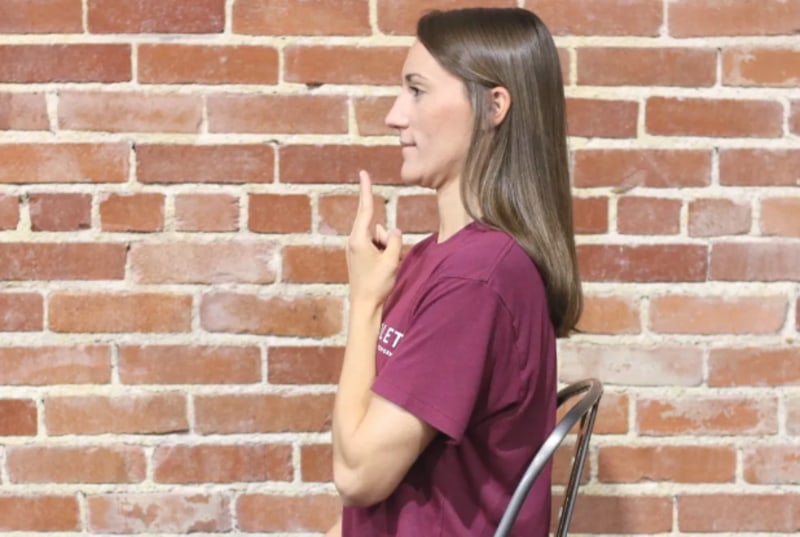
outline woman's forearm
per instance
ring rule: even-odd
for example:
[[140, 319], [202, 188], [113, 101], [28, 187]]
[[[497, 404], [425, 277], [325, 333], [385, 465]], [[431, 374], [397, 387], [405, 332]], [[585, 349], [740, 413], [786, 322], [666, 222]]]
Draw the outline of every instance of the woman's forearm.
[[342, 537], [342, 521], [340, 516], [334, 525], [326, 533], [324, 537]]
[[356, 302], [352, 302], [350, 312], [348, 334], [343, 364], [333, 412], [333, 442], [334, 464], [343, 464], [347, 467], [352, 467], [358, 464], [358, 460], [356, 434], [359, 426], [367, 412], [371, 395], [371, 387], [375, 378], [375, 356], [380, 327], [382, 308], [378, 305]]

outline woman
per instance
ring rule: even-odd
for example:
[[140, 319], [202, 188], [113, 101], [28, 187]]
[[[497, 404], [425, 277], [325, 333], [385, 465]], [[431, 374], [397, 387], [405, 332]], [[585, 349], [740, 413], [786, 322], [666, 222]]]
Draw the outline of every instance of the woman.
[[[333, 416], [334, 480], [345, 506], [341, 519], [328, 534], [352, 537], [393, 535], [403, 537], [492, 535], [526, 465], [554, 426], [556, 389], [555, 337], [567, 335], [576, 323], [582, 306], [573, 235], [563, 92], [559, 59], [550, 33], [533, 13], [520, 9], [465, 9], [427, 14], [418, 22], [416, 43], [410, 48], [402, 73], [403, 87], [385, 121], [398, 132], [403, 154], [402, 181], [436, 189], [440, 224], [438, 233], [418, 243], [399, 264], [402, 241], [398, 230], [369, 229], [373, 211], [369, 176], [362, 171], [360, 204], [348, 245], [350, 300], [348, 340]], [[549, 470], [536, 482], [516, 524], [520, 535], [548, 535], [550, 508]]]

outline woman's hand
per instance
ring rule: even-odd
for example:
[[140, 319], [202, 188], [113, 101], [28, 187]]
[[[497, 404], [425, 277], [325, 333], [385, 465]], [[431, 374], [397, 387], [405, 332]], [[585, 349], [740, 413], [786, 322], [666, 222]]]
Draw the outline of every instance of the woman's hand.
[[348, 267], [351, 303], [364, 304], [371, 307], [378, 307], [382, 305], [394, 285], [396, 273], [398, 267], [402, 245], [402, 237], [399, 230], [386, 231], [379, 223], [373, 233], [370, 227], [374, 211], [371, 180], [366, 171], [360, 171], [360, 195], [358, 209], [348, 243], [346, 254]]

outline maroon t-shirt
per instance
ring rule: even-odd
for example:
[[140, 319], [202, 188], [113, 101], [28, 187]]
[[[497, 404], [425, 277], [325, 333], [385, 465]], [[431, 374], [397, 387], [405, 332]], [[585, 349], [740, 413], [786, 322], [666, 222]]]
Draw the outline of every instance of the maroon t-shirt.
[[[457, 537], [492, 536], [525, 468], [554, 426], [556, 401], [556, 353], [554, 329], [549, 318], [544, 285], [534, 263], [509, 235], [474, 222], [440, 244], [433, 235], [414, 247], [400, 266], [394, 289], [386, 301], [377, 352], [377, 375], [372, 391], [408, 411], [441, 432], [419, 457], [389, 498], [369, 508], [344, 508], [342, 537]], [[536, 482], [518, 518], [513, 534], [528, 537], [548, 535], [550, 511], [550, 470], [549, 466]]]

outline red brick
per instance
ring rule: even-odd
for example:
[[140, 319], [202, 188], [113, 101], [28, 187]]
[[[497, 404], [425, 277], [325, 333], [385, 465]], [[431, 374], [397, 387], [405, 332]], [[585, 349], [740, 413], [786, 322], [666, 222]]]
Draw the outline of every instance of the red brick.
[[608, 232], [608, 198], [602, 197], [592, 197], [590, 198], [573, 198], [573, 218], [574, 232], [578, 234], [602, 234]]
[[651, 134], [671, 136], [675, 135], [729, 137], [781, 137], [783, 130], [783, 108], [779, 102], [771, 101], [720, 99], [649, 97], [646, 107], [646, 130]]
[[678, 399], [664, 400], [640, 399], [637, 403], [637, 425], [640, 435], [760, 435], [775, 434], [777, 430], [777, 399], [769, 397], [745, 398], [705, 396], [707, 397], [685, 396]]
[[166, 33], [181, 34], [204, 33], [220, 33], [224, 30], [225, 14], [225, 0], [128, 0], [122, 3], [115, 0], [88, 0], [88, 28], [90, 33], [121, 33], [125, 34], [146, 33]]
[[385, 123], [385, 119], [395, 99], [394, 97], [370, 96], [354, 97], [355, 116], [359, 134], [363, 136], [376, 135], [398, 135], [397, 130], [389, 127]]
[[637, 134], [637, 120], [639, 112], [639, 103], [632, 101], [618, 101], [595, 99], [582, 99], [572, 98], [567, 100], [567, 124], [569, 136], [608, 138], [635, 138]]
[[420, 17], [429, 11], [471, 7], [516, 7], [516, 2], [511, 0], [379, 0], [377, 4], [377, 20], [380, 31], [384, 33], [398, 35], [416, 35], [416, 23]]
[[618, 199], [617, 212], [617, 230], [623, 234], [630, 234], [673, 235], [680, 233], [680, 217], [682, 201], [677, 199], [656, 198], [632, 196], [626, 196]]
[[665, 48], [639, 47], [635, 48], [613, 47], [579, 47], [577, 51], [577, 80], [579, 85], [620, 86], [667, 86], [710, 87], [716, 82], [716, 50], [710, 49], [669, 47]]
[[158, 447], [153, 455], [154, 481], [158, 483], [201, 483], [288, 481], [292, 479], [292, 449], [289, 445], [168, 445]]
[[720, 280], [733, 281], [769, 281], [800, 280], [800, 245], [790, 245], [774, 243], [715, 243], [711, 249], [711, 278]]
[[299, 82], [309, 84], [353, 84], [392, 85], [401, 83], [401, 69], [407, 53], [407, 47], [364, 47], [305, 45], [290, 45], [284, 50], [285, 58], [284, 77], [287, 82]]
[[36, 34], [83, 33], [82, 18], [82, 0], [0, 0], [0, 12], [2, 16], [0, 20], [0, 33], [7, 34]]
[[[37, 433], [37, 411], [35, 401], [28, 399], [0, 399], [0, 436], [35, 436]], [[0, 514], [0, 528], [3, 524], [2, 519], [2, 514]], [[1, 508], [0, 513], [5, 512]], [[0, 496], [1, 501], [4, 496]]]
[[401, 196], [397, 198], [397, 227], [404, 232], [415, 233], [428, 233], [437, 231], [439, 226], [438, 208], [436, 195], [409, 195], [407, 196]]
[[800, 237], [800, 197], [793, 198], [772, 198], [762, 199], [761, 204], [761, 231], [763, 235], [771, 235], [795, 237]]
[[59, 94], [58, 111], [59, 128], [63, 130], [74, 130], [111, 132], [197, 133], [202, 119], [202, 99], [198, 96], [133, 92], [83, 91], [85, 92], [63, 92]]
[[129, 145], [125, 143], [111, 143], [109, 144], [8, 144], [0, 145], [0, 183], [121, 183], [128, 180]]
[[168, 493], [122, 494], [92, 495], [88, 496], [88, 529], [93, 533], [158, 533], [162, 534], [206, 532], [230, 532], [233, 526], [230, 510], [231, 500], [228, 495], [218, 494], [192, 494]]
[[120, 348], [119, 371], [121, 382], [128, 384], [245, 384], [261, 382], [261, 367], [260, 352], [257, 347], [209, 346], [188, 346], [164, 345], [162, 346], [124, 346]]
[[315, 347], [270, 347], [267, 354], [268, 364], [268, 382], [272, 384], [337, 384], [344, 356], [344, 347]]
[[315, 337], [325, 337], [340, 333], [342, 326], [342, 301], [335, 297], [285, 297], [279, 296], [265, 297], [252, 295], [229, 293], [214, 293], [204, 295], [200, 307], [200, 319], [203, 329], [213, 332], [245, 333], [252, 334]]
[[191, 295], [173, 295], [152, 293], [110, 294], [76, 293], [56, 293], [50, 296], [49, 307], [49, 325], [52, 330], [60, 332], [122, 333], [126, 332], [147, 333], [164, 333], [187, 332], [191, 331], [192, 299]]
[[[575, 505], [574, 515], [569, 531], [577, 533], [599, 533], [615, 535], [668, 533], [672, 527], [673, 500], [671, 496], [655, 496], [643, 494], [611, 496], [601, 496], [581, 494]], [[561, 497], [554, 496], [552, 506], [551, 525], [557, 521], [558, 510], [563, 501]]]
[[786, 298], [779, 296], [764, 296], [760, 297], [750, 296], [703, 296], [670, 295], [651, 298], [650, 307], [650, 328], [656, 332], [661, 333], [713, 335], [718, 334], [766, 334], [775, 333], [781, 329], [785, 323], [787, 308]]
[[658, 150], [602, 149], [588, 150], [576, 150], [575, 157], [574, 182], [576, 187], [622, 186], [627, 187], [641, 186], [654, 187], [700, 187], [710, 184], [711, 162], [711, 153], [703, 150]]
[[138, 50], [138, 79], [141, 84], [274, 84], [278, 82], [278, 51], [271, 47], [251, 45], [228, 45], [148, 44], [141, 44]]
[[22, 332], [41, 331], [44, 326], [44, 300], [41, 294], [37, 293], [14, 292], [8, 293], [0, 292], [0, 332]]
[[595, 425], [594, 433], [601, 434], [624, 434], [628, 432], [629, 428], [629, 399], [627, 395], [605, 392], [600, 403]]
[[101, 197], [99, 206], [101, 226], [104, 231], [121, 232], [154, 232], [163, 230], [164, 224], [164, 206], [165, 196], [160, 193], [121, 193], [119, 194], [106, 194]]
[[6, 493], [0, 497], [0, 531], [14, 532], [19, 531], [81, 531], [79, 505], [76, 496], [62, 496], [43, 494], [38, 494], [34, 496], [16, 496]]
[[369, 172], [374, 184], [400, 184], [399, 171], [402, 164], [402, 156], [398, 147], [392, 146], [313, 145], [292, 145], [280, 147], [280, 182], [285, 183], [356, 183], [358, 179], [358, 172], [363, 169]]
[[44, 93], [0, 93], [0, 130], [49, 130], [49, 123], [45, 97]]
[[720, 153], [720, 184], [728, 186], [800, 186], [800, 150], [792, 149], [722, 149]]
[[197, 431], [202, 434], [261, 433], [294, 432], [323, 432], [329, 430], [333, 403], [333, 395], [329, 394], [289, 395], [234, 394], [230, 395], [199, 395], [195, 397], [195, 410]]
[[742, 201], [726, 199], [717, 199], [709, 198], [693, 200], [688, 204], [688, 231], [690, 237], [713, 237], [718, 236], [747, 234], [751, 228], [751, 210], [749, 201]]
[[31, 222], [31, 230], [36, 231], [75, 231], [89, 228], [91, 223], [91, 194], [71, 194], [63, 193], [61, 194], [31, 194], [29, 198], [29, 207]]
[[237, 242], [230, 241], [222, 243], [188, 243], [184, 242], [135, 244], [130, 249], [130, 275], [135, 283], [271, 283], [275, 281], [274, 260], [277, 245], [269, 242]]
[[640, 310], [638, 302], [629, 298], [616, 296], [584, 295], [583, 311], [577, 329], [584, 333], [617, 334], [636, 334], [641, 332], [640, 319]]
[[268, 183], [273, 182], [274, 152], [272, 146], [264, 145], [138, 145], [136, 149], [137, 167], [137, 175], [140, 182], [149, 183]]
[[124, 244], [93, 243], [1, 243], [0, 248], [0, 279], [8, 281], [19, 280], [120, 280], [124, 278], [126, 252]]
[[786, 404], [786, 419], [785, 423], [787, 432], [792, 435], [800, 435], [800, 397], [787, 397]]
[[362, 0], [327, 0], [323, 2], [308, 2], [304, 0], [238, 0], [233, 6], [233, 33], [256, 35], [370, 35], [369, 12], [369, 3]]
[[670, 346], [617, 346], [611, 347], [583, 344], [562, 344], [559, 353], [559, 377], [562, 382], [572, 382], [585, 378], [595, 377], [607, 384], [619, 384], [625, 386], [699, 386], [703, 381], [703, 352], [697, 348]]
[[708, 366], [708, 385], [725, 387], [744, 386], [785, 386], [800, 385], [800, 362], [797, 348], [766, 348], [751, 347], [747, 348], [731, 348], [711, 349]]
[[790, 114], [789, 126], [792, 133], [796, 134], [800, 134], [800, 101], [792, 101], [791, 107]]
[[[324, 235], [348, 235], [351, 230], [358, 203], [358, 195], [352, 194], [333, 194], [319, 196], [320, 233]], [[388, 200], [378, 195], [373, 195], [373, 202], [374, 214], [371, 226], [373, 230], [376, 223], [386, 223], [386, 204]], [[401, 220], [400, 207], [402, 198], [398, 198], [398, 227], [403, 231], [412, 232], [408, 227], [402, 227], [402, 224], [408, 224], [406, 220]]]
[[800, 484], [800, 453], [796, 446], [784, 445], [780, 446], [745, 446], [744, 451], [744, 479], [749, 483], [778, 484]]
[[348, 271], [344, 249], [336, 247], [312, 246], [296, 246], [288, 245], [283, 248], [283, 259], [282, 280], [289, 283], [348, 283]]
[[723, 68], [723, 83], [728, 86], [771, 86], [796, 87], [800, 81], [800, 49], [748, 47], [725, 49], [722, 56]]
[[231, 95], [210, 96], [207, 100], [209, 133], [295, 133], [308, 134], [313, 133], [324, 134], [347, 133], [348, 129], [347, 97], [332, 95]]
[[662, 3], [657, 0], [642, 0], [632, 3], [622, 0], [525, 0], [525, 7], [538, 14], [554, 35], [566, 35], [657, 36], [662, 22]]
[[309, 196], [302, 194], [249, 194], [249, 214], [248, 218], [250, 231], [265, 233], [306, 233], [311, 231], [311, 206]]
[[800, 19], [800, 7], [796, 3], [783, 0], [673, 0], [669, 6], [669, 31], [672, 36], [681, 37], [706, 36], [727, 36], [750, 35], [761, 37], [768, 35], [791, 35], [796, 33], [798, 17]]
[[[588, 281], [662, 282], [690, 281], [695, 282], [705, 281], [707, 270], [707, 247], [700, 245], [676, 244], [641, 245], [619, 245], [585, 244], [577, 247], [578, 259], [582, 278]], [[675, 263], [675, 259], [680, 259], [682, 263]]]
[[715, 493], [711, 494], [690, 494], [680, 495], [677, 499], [678, 527], [681, 532], [725, 532], [778, 532], [795, 533], [800, 526], [797, 519], [800, 512], [800, 496], [791, 493], [783, 494], [734, 494]]
[[19, 196], [4, 195], [0, 195], [0, 230], [14, 230], [17, 228], [19, 221]]
[[329, 482], [333, 481], [332, 461], [332, 446], [329, 444], [315, 444], [313, 445], [301, 445], [301, 477], [303, 482]]
[[334, 524], [341, 509], [341, 504], [337, 496], [320, 494], [297, 496], [282, 496], [271, 494], [243, 494], [237, 499], [236, 510], [240, 528], [246, 532], [269, 532], [296, 531], [319, 532], [327, 531]]
[[224, 194], [177, 194], [175, 198], [175, 223], [177, 231], [195, 231], [214, 232], [235, 231], [239, 230], [239, 201], [236, 196]]
[[0, 347], [0, 385], [39, 385], [76, 384], [108, 384], [111, 379], [111, 352], [108, 346], [93, 345], [89, 346], [80, 345], [76, 346], [14, 347]]
[[20, 446], [8, 449], [7, 458], [9, 478], [12, 483], [136, 483], [145, 480], [146, 463], [143, 448], [128, 446], [85, 446], [75, 447], [53, 446]]
[[47, 45], [0, 45], [0, 82], [13, 83], [84, 82], [99, 82], [106, 83], [132, 81], [131, 46], [126, 44], [49, 44]]
[[150, 346], [122, 346], [119, 351], [119, 374], [121, 382], [125, 384], [248, 384], [261, 382], [261, 365], [260, 350], [254, 346], [243, 347], [233, 346], [208, 346], [152, 345]]
[[49, 435], [82, 434], [158, 434], [188, 431], [186, 400], [184, 394], [164, 392], [138, 395], [130, 394], [116, 397], [98, 396], [50, 396], [45, 398], [46, 429]]
[[614, 483], [636, 483], [645, 481], [689, 483], [730, 483], [735, 480], [736, 462], [736, 451], [734, 447], [712, 446], [645, 446], [639, 447], [617, 446], [601, 446], [599, 450], [598, 467], [598, 478], [601, 482]]

